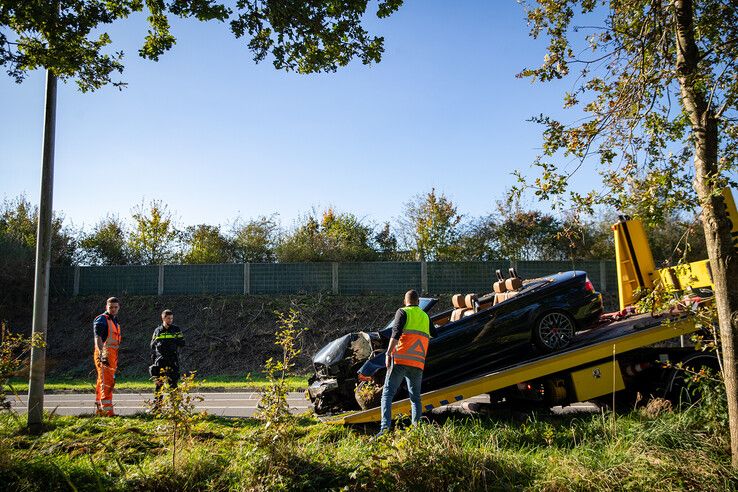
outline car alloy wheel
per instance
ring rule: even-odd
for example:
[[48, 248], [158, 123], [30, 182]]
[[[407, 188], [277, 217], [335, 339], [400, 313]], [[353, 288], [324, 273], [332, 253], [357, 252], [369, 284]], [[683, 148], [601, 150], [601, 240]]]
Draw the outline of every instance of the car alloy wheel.
[[544, 350], [552, 351], [564, 348], [570, 344], [574, 334], [574, 324], [570, 317], [563, 313], [559, 312], [552, 312], [543, 316], [539, 321], [536, 327], [535, 340], [537, 345]]

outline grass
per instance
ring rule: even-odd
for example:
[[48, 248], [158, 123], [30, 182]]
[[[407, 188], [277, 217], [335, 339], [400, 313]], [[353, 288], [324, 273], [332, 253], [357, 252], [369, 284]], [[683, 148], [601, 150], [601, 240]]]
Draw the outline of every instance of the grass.
[[[206, 391], [236, 390], [251, 391], [259, 391], [267, 386], [268, 382], [264, 375], [252, 373], [246, 376], [215, 376], [198, 379], [198, 389]], [[95, 389], [95, 376], [91, 374], [90, 378], [70, 377], [47, 377], [45, 384], [46, 392], [83, 392]], [[153, 385], [150, 379], [142, 377], [127, 378], [123, 376], [116, 379], [116, 391], [125, 392], [152, 391]], [[289, 376], [287, 380], [288, 391], [299, 391], [304, 390], [308, 387], [307, 376]], [[16, 379], [10, 381], [13, 389], [18, 393], [24, 393], [28, 391], [28, 379]]]
[[297, 418], [280, 439], [254, 419], [227, 419], [208, 416], [198, 420], [174, 467], [160, 421], [145, 416], [101, 418], [52, 417], [47, 432], [38, 437], [25, 434], [22, 422], [7, 413], [0, 416], [0, 481], [9, 490], [173, 490], [528, 490], [547, 491], [570, 490], [592, 491], [609, 490], [657, 491], [680, 490], [738, 490], [738, 475], [731, 469], [726, 429], [709, 429], [698, 410], [689, 410], [652, 416], [637, 411], [618, 417], [614, 424], [607, 415], [551, 416], [528, 415], [503, 419], [452, 419], [395, 432], [376, 441], [371, 438], [376, 429], [348, 428], [324, 424], [309, 417]]

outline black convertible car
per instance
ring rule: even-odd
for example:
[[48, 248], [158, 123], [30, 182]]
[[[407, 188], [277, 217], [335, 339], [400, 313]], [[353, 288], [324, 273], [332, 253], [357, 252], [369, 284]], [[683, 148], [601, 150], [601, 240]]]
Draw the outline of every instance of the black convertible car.
[[[588, 328], [598, 321], [603, 311], [602, 298], [583, 271], [570, 271], [535, 279], [521, 280], [511, 268], [510, 278], [505, 279], [500, 273], [491, 293], [478, 297], [474, 294], [452, 296], [453, 308], [430, 316], [437, 329], [437, 337], [430, 340], [423, 380], [423, 393], [462, 381], [471, 377], [512, 365], [535, 355], [563, 349], [569, 345], [577, 332]], [[379, 331], [350, 333], [329, 343], [313, 357], [315, 373], [309, 381], [308, 395], [317, 414], [378, 406], [385, 375], [384, 356], [391, 334], [391, 322]], [[438, 298], [421, 298], [420, 307], [428, 313], [437, 304]]]

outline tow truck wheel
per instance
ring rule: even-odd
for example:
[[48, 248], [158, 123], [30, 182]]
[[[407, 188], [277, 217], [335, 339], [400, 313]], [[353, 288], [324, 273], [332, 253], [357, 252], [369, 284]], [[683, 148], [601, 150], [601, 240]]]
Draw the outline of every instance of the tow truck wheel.
[[559, 311], [553, 311], [545, 314], [538, 319], [534, 327], [532, 337], [535, 344], [538, 348], [545, 352], [551, 352], [565, 348], [570, 344], [574, 336], [575, 328], [575, 324], [572, 318], [568, 315]]

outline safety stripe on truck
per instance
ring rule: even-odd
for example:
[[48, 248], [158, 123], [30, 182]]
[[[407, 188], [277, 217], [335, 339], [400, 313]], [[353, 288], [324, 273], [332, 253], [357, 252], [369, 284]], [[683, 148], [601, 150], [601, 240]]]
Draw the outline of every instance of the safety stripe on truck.
[[[694, 319], [689, 318], [676, 321], [666, 320], [655, 326], [639, 329], [634, 326], [631, 331], [624, 335], [604, 340], [565, 352], [549, 356], [491, 373], [460, 383], [422, 394], [422, 400], [425, 411], [429, 411], [439, 406], [447, 405], [452, 401], [459, 401], [517, 384], [521, 382], [533, 380], [592, 362], [610, 357], [693, 332], [697, 330]], [[339, 425], [377, 422], [381, 420], [380, 407], [367, 410], [343, 414], [327, 418], [325, 422]], [[410, 399], [393, 402], [392, 409], [393, 415], [410, 413]], [[652, 322], [658, 322], [653, 318], [647, 318]], [[607, 326], [597, 330], [608, 330]]]

